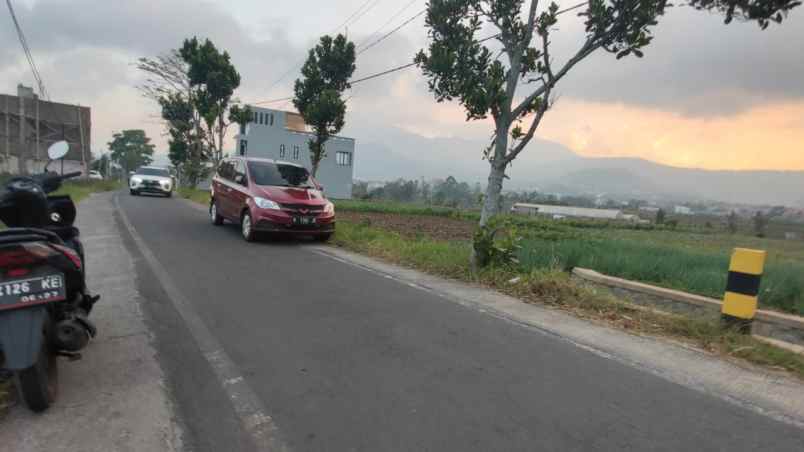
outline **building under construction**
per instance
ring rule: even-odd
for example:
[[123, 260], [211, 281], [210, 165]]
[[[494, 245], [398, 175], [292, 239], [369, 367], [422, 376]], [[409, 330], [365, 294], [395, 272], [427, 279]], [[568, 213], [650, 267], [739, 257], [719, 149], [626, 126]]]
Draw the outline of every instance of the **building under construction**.
[[[52, 143], [63, 140], [69, 143], [69, 152], [64, 160], [64, 169], [71, 171], [82, 170], [85, 174], [91, 158], [90, 146], [91, 116], [90, 108], [41, 100], [30, 88], [18, 84], [17, 96], [0, 94], [0, 157], [2, 161], [0, 171], [8, 173], [25, 174], [41, 172], [47, 161], [47, 149]], [[52, 169], [58, 171], [61, 167]]]

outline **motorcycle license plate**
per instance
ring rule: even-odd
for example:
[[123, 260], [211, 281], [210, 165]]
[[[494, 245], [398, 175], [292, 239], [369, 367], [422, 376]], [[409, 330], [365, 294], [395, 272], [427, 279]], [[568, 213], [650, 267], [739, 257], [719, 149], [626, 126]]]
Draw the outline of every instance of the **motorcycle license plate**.
[[66, 292], [63, 274], [50, 274], [52, 275], [39, 276], [25, 279], [13, 280], [0, 280], [0, 310], [22, 307], [28, 304], [38, 304], [59, 301], [66, 299]]
[[315, 217], [294, 217], [293, 221], [295, 225], [311, 225], [315, 224]]

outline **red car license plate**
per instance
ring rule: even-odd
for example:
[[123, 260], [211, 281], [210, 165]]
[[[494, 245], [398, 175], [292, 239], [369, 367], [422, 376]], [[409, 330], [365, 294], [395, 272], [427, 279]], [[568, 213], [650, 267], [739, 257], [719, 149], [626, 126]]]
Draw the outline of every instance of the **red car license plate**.
[[296, 225], [311, 225], [315, 224], [315, 217], [294, 217], [293, 222]]

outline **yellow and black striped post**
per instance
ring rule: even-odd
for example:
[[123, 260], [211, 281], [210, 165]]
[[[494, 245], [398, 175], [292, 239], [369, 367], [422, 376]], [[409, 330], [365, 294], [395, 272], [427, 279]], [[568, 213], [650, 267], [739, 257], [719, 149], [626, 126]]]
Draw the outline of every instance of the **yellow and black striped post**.
[[740, 248], [735, 248], [731, 258], [726, 289], [722, 306], [722, 317], [724, 324], [730, 327], [737, 327], [740, 332], [750, 334], [752, 321], [757, 309], [759, 289], [766, 256], [766, 251]]

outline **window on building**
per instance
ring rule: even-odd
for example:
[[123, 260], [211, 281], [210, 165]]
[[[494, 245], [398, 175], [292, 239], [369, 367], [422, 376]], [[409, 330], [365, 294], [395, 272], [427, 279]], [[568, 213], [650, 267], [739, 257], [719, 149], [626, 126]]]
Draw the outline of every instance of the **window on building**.
[[280, 159], [284, 159], [285, 157], [285, 146], [283, 143], [279, 148], [279, 157]]
[[349, 152], [340, 151], [336, 152], [336, 161], [337, 165], [342, 166], [351, 166], [351, 153]]
[[240, 143], [239, 152], [241, 156], [245, 156], [247, 152], [247, 144], [248, 144], [247, 140], [241, 140]]
[[270, 118], [269, 125], [271, 125], [271, 127], [274, 123], [274, 114], [272, 113], [270, 114]]
[[300, 150], [299, 146], [293, 146], [293, 157], [291, 157], [295, 160], [298, 160], [300, 155]]
[[255, 123], [257, 122], [257, 112], [253, 111], [252, 112], [252, 116], [251, 121]]
[[259, 114], [259, 123], [261, 124], [265, 124], [264, 117], [264, 115], [261, 111]]

